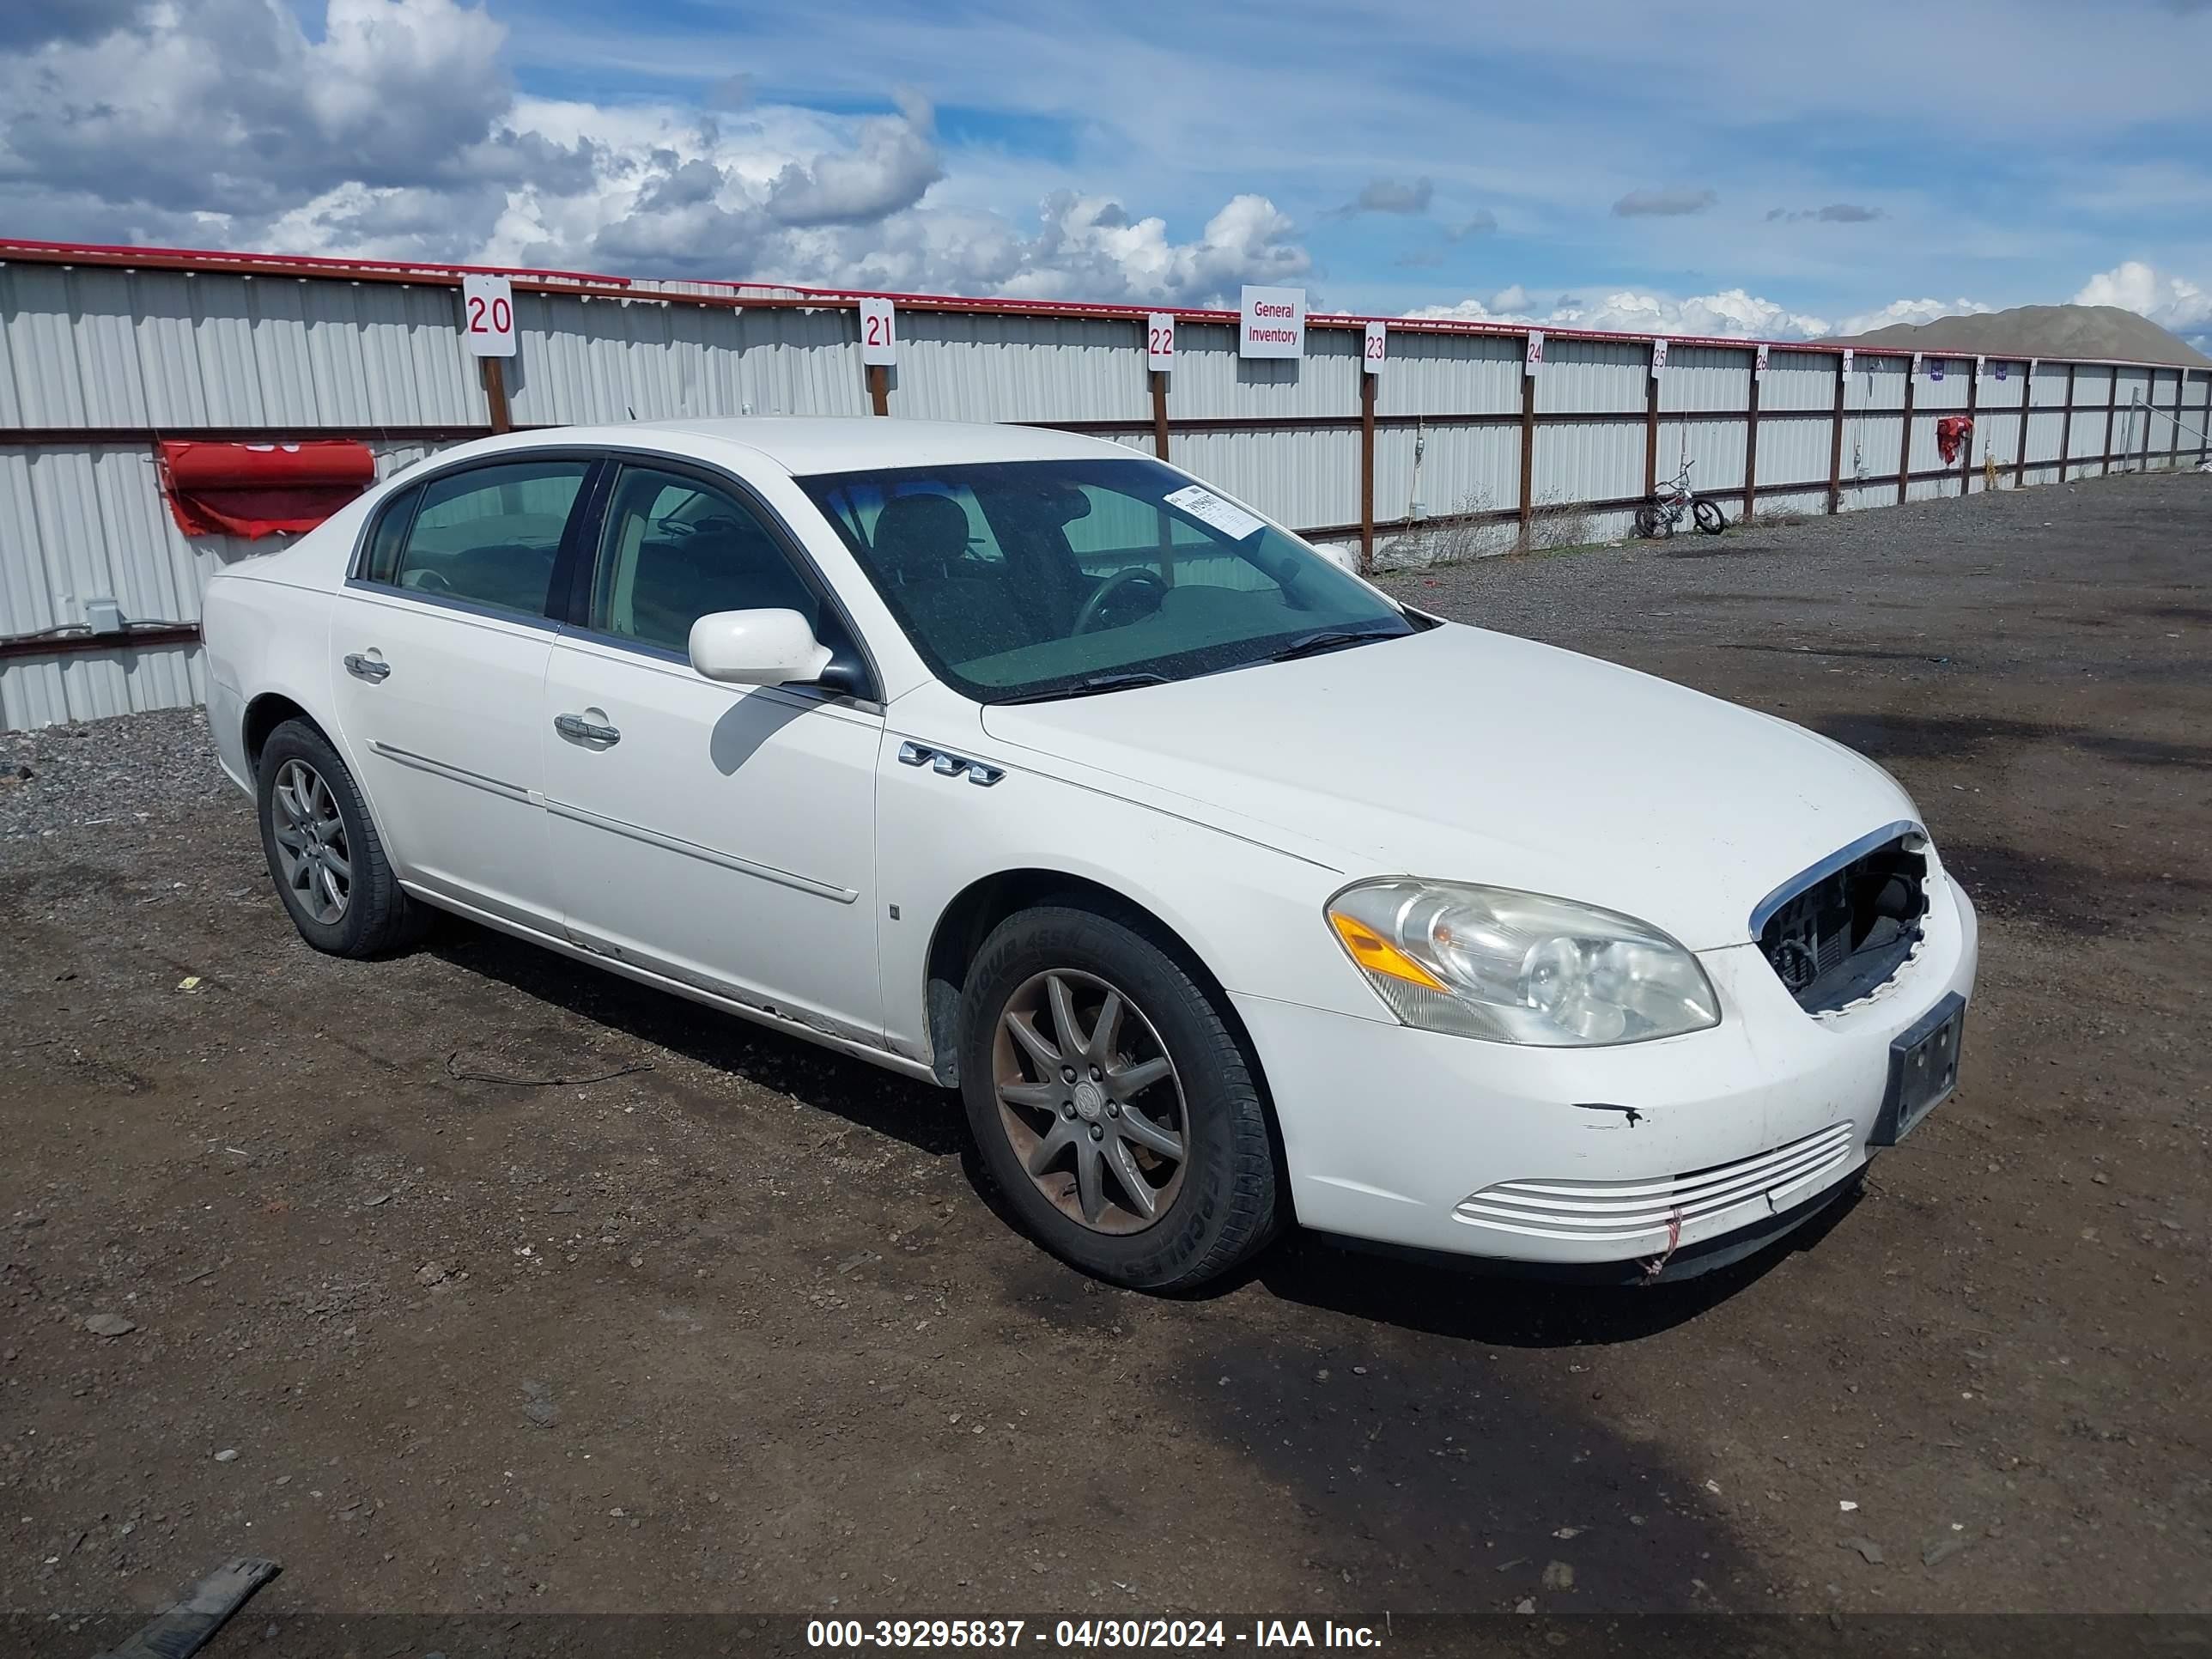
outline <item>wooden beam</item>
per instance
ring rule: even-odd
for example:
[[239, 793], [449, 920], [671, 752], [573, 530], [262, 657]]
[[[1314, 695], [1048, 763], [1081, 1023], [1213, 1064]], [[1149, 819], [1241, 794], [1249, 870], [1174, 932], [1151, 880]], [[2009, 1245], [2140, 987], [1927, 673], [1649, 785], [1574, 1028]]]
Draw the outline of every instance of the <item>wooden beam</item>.
[[2024, 487], [2026, 462], [2035, 379], [2034, 364], [2024, 363], [2014, 471], [2014, 486], [2016, 489]]
[[1644, 486], [1645, 495], [1648, 499], [1656, 494], [1661, 399], [1661, 376], [1649, 373], [1647, 365], [1648, 387], [1647, 398]]
[[2077, 365], [2069, 362], [2067, 368], [2067, 385], [2059, 453], [2058, 483], [2067, 482], [2070, 467], [2070, 430], [2073, 417]]
[[1534, 449], [1536, 422], [1536, 393], [1537, 376], [1524, 365], [1521, 418], [1518, 515], [1521, 546], [1524, 550], [1528, 546], [1533, 519]]
[[1376, 470], [1375, 422], [1378, 375], [1366, 372], [1364, 361], [1361, 367], [1361, 429], [1360, 480], [1361, 523], [1359, 568], [1363, 575], [1373, 570], [1375, 480]]
[[1971, 495], [1972, 487], [1974, 447], [1977, 433], [1972, 428], [1978, 423], [1980, 362], [1968, 363], [1969, 380], [1969, 399], [1966, 412], [1970, 426], [1962, 455], [1961, 496]]
[[2109, 371], [2109, 393], [2103, 450], [2100, 459], [2100, 476], [2109, 476], [2112, 459], [2113, 433], [2118, 407], [2118, 389], [2119, 368], [2113, 366]]
[[1747, 437], [1747, 454], [1743, 489], [1742, 520], [1747, 524], [1754, 518], [1758, 464], [1758, 444], [1761, 385], [1757, 376], [1757, 355], [1753, 351], [1753, 369], [1748, 391]]
[[1170, 429], [1168, 407], [1168, 372], [1155, 370], [1150, 373], [1150, 386], [1152, 431], [1156, 456], [1162, 461], [1170, 460]]
[[2186, 370], [2178, 368], [2176, 394], [2171, 422], [2171, 440], [2169, 450], [2169, 470], [2172, 470], [2179, 458], [2181, 431], [2179, 420], [2185, 391]]
[[1840, 512], [1840, 468], [1844, 431], [1844, 419], [1848, 377], [1843, 371], [1843, 358], [1838, 356], [1828, 489], [1828, 514], [1833, 515]]
[[1907, 379], [1902, 411], [1899, 465], [1898, 473], [1897, 500], [1899, 504], [1906, 501], [1912, 448], [1912, 427], [1917, 383], [1917, 379], [1909, 359], [1907, 364]]
[[505, 434], [512, 430], [513, 425], [504, 377], [504, 359], [489, 356], [481, 358], [482, 377], [487, 399], [489, 424], [494, 435]]
[[888, 403], [889, 391], [889, 367], [882, 364], [866, 365], [866, 380], [874, 416], [888, 416], [890, 413]]

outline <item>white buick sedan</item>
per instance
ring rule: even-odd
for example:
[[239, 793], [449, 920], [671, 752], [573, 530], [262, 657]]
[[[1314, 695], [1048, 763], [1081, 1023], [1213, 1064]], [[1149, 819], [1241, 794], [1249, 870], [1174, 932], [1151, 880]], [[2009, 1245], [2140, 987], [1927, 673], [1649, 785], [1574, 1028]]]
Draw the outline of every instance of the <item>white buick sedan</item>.
[[433, 907], [961, 1093], [988, 1170], [1040, 1243], [1094, 1274], [1138, 1287], [1188, 1287], [1228, 1272], [1286, 1223], [1386, 1244], [1609, 1275], [1672, 1277], [1742, 1255], [1818, 1211], [1953, 1089], [1977, 926], [1901, 787], [1879, 767], [1808, 731], [1603, 662], [1423, 615], [1361, 581], [1243, 504], [1128, 447], [1042, 430], [876, 419], [743, 419], [559, 429], [468, 443], [397, 476], [285, 550], [224, 571], [205, 601], [212, 721], [225, 771], [253, 796], [276, 892], [310, 945], [351, 957], [395, 950]]

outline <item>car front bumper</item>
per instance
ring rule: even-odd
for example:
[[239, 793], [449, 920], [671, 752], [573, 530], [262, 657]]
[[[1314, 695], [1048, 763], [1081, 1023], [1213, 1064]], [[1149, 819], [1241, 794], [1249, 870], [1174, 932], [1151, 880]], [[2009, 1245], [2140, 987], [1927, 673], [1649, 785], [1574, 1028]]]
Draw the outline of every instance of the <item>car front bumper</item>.
[[1977, 965], [1977, 923], [1970, 902], [1944, 877], [1930, 885], [1931, 917], [1924, 942], [1887, 986], [1843, 1012], [1814, 1018], [1798, 1007], [1753, 944], [1700, 954], [1723, 1006], [1722, 1024], [1708, 1030], [1640, 1044], [1579, 1049], [1524, 1048], [1444, 1036], [1257, 997], [1234, 999], [1258, 1051], [1273, 1097], [1300, 1223], [1320, 1231], [1415, 1249], [1561, 1267], [1715, 1257], [1715, 1240], [1772, 1235], [1785, 1218], [1804, 1219], [1866, 1165], [1890, 1091], [1893, 1046], [1948, 998], [1970, 999]]

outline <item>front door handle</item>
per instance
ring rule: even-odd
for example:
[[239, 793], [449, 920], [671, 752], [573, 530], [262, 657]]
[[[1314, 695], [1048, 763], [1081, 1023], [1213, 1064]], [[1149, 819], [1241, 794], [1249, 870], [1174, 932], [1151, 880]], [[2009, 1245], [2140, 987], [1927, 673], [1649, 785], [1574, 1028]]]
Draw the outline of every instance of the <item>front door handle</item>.
[[609, 746], [619, 742], [621, 734], [617, 727], [588, 720], [580, 714], [563, 714], [556, 717], [553, 723], [557, 732], [565, 738], [578, 742]]
[[358, 653], [349, 653], [343, 658], [344, 667], [355, 677], [371, 683], [380, 683], [388, 677], [391, 672], [390, 665], [380, 659]]

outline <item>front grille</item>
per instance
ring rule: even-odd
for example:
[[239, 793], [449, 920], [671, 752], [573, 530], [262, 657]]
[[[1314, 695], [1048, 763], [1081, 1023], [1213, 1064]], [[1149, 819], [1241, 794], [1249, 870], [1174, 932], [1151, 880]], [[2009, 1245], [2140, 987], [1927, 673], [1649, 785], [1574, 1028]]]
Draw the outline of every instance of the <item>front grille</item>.
[[1921, 940], [1927, 908], [1925, 846], [1917, 833], [1899, 836], [1815, 878], [1774, 907], [1760, 931], [1759, 946], [1784, 986], [1808, 1012], [1828, 1012], [1864, 997], [1893, 978]]
[[1632, 1243], [1666, 1232], [1673, 1218], [1687, 1228], [1756, 1200], [1768, 1199], [1768, 1211], [1779, 1211], [1832, 1177], [1858, 1155], [1859, 1137], [1853, 1123], [1843, 1121], [1792, 1143], [1723, 1165], [1654, 1180], [1612, 1182], [1528, 1178], [1499, 1183], [1469, 1196], [1455, 1207], [1455, 1218], [1470, 1224], [1552, 1239]]

